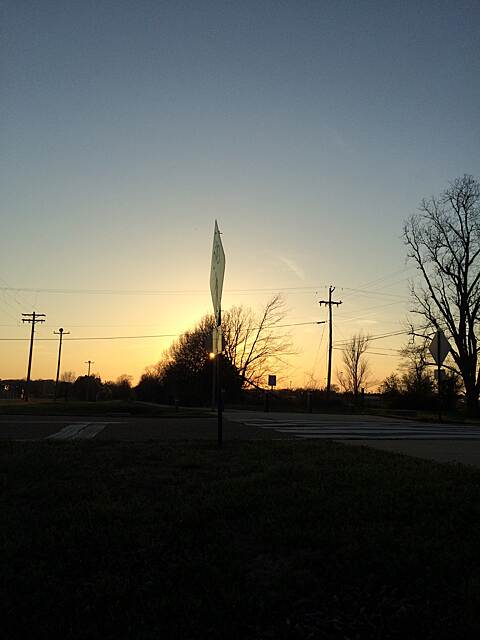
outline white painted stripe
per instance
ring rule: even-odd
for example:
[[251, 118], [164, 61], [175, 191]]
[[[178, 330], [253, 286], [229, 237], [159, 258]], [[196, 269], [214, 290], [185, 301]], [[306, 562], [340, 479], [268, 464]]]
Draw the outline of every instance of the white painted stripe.
[[87, 426], [74, 437], [77, 439], [92, 439], [106, 427], [108, 423], [92, 423]]
[[480, 432], [477, 430], [462, 429], [462, 430], [439, 429], [405, 428], [401, 429], [394, 427], [359, 428], [347, 427], [328, 428], [322, 427], [285, 427], [280, 426], [276, 427], [259, 427], [265, 429], [281, 431], [287, 433], [312, 433], [314, 432], [327, 434], [340, 432], [345, 433], [350, 433], [354, 434], [359, 433], [369, 434], [381, 432], [388, 433], [392, 433], [407, 434], [412, 433], [429, 435], [434, 434], [453, 435], [468, 435], [480, 437]]
[[272, 430], [298, 438], [308, 439], [355, 440], [464, 440], [476, 441], [480, 440], [480, 432], [478, 428], [462, 425], [451, 425], [416, 423], [401, 423], [397, 422], [391, 423], [365, 422], [361, 423], [323, 422], [289, 422], [285, 421], [271, 422], [252, 420], [248, 424], [258, 428]]
[[47, 439], [53, 439], [64, 440], [69, 439], [75, 436], [79, 432], [83, 429], [86, 428], [89, 423], [85, 422], [79, 422], [68, 425], [59, 431], [47, 437]]
[[382, 431], [389, 432], [389, 431], [401, 433], [416, 433], [433, 434], [438, 433], [456, 435], [467, 435], [480, 436], [480, 430], [467, 427], [449, 427], [443, 426], [433, 427], [417, 426], [379, 425], [360, 425], [356, 426], [350, 425], [338, 425], [334, 426], [318, 424], [312, 425], [306, 425], [302, 424], [294, 425], [277, 424], [268, 426], [256, 424], [252, 424], [248, 426], [254, 426], [258, 428], [283, 431], [288, 432], [306, 432], [315, 431], [328, 433], [332, 433], [340, 431], [356, 433], [372, 433]]
[[47, 439], [63, 440], [84, 439], [92, 439], [99, 433], [109, 424], [116, 424], [116, 422], [91, 423], [85, 422], [81, 423], [80, 422], [68, 425], [58, 432], [47, 437]]
[[480, 436], [462, 435], [456, 436], [428, 435], [415, 434], [413, 435], [403, 435], [397, 434], [379, 435], [375, 434], [370, 436], [346, 434], [315, 434], [311, 435], [307, 434], [297, 434], [297, 438], [312, 439], [348, 440], [431, 440], [437, 440], [454, 441], [458, 440], [473, 441], [480, 440]]
[[480, 434], [480, 430], [476, 427], [461, 425], [448, 425], [417, 423], [402, 424], [396, 423], [370, 423], [366, 422], [350, 423], [337, 422], [335, 423], [319, 422], [315, 423], [309, 422], [276, 422], [267, 424], [255, 421], [244, 423], [248, 426], [276, 429], [280, 427], [287, 428], [313, 428], [336, 429], [340, 428], [351, 429], [382, 429], [391, 428], [401, 430], [407, 430], [418, 429], [424, 431], [434, 431], [439, 430], [455, 432], [467, 431]]

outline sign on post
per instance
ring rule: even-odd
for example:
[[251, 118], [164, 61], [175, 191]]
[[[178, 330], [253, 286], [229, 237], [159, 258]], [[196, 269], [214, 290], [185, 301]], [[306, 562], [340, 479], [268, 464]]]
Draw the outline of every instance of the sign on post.
[[437, 365], [440, 367], [444, 361], [450, 350], [450, 345], [442, 330], [438, 330], [430, 343], [429, 350]]
[[272, 387], [276, 386], [276, 375], [268, 375], [268, 384], [271, 388]]
[[217, 222], [215, 221], [210, 278], [210, 287], [214, 312], [216, 323], [219, 327], [221, 323], [221, 302], [225, 268], [225, 255]]
[[441, 423], [442, 420], [441, 383], [443, 379], [442, 375], [441, 366], [450, 350], [450, 345], [442, 330], [438, 330], [430, 343], [429, 350], [437, 366], [437, 376], [436, 374], [438, 393], [438, 418]]
[[225, 255], [217, 222], [215, 219], [210, 278], [210, 287], [216, 326], [213, 332], [212, 339], [212, 351], [217, 355], [216, 359], [216, 379], [218, 419], [218, 445], [222, 447], [222, 395], [221, 372], [222, 367], [221, 362], [222, 358], [221, 354], [223, 350], [221, 326], [221, 302], [225, 268]]
[[222, 333], [221, 326], [213, 327], [212, 334], [212, 352], [216, 355], [223, 352], [223, 338]]

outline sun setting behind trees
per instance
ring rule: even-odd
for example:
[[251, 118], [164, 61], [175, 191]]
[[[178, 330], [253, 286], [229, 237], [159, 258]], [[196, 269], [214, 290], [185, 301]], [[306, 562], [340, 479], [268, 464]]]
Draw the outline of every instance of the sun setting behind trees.
[[479, 637], [480, 555], [475, 534], [480, 528], [480, 2], [289, 0], [238, 1], [212, 0], [1, 1], [0, 304], [0, 483], [2, 494], [2, 638], [216, 640], [346, 638], [426, 640]]

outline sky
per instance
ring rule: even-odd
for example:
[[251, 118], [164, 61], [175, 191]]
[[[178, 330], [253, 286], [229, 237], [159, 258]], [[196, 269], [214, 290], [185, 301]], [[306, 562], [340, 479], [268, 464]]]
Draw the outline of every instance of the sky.
[[[452, 179], [467, 173], [480, 177], [480, 3], [476, 1], [261, 1], [47, 1], [4, 0], [0, 9], [0, 174], [2, 231], [0, 249], [0, 378], [26, 376], [29, 329], [19, 321], [22, 313], [46, 313], [46, 323], [37, 326], [32, 378], [55, 377], [57, 350], [55, 330], [71, 331], [64, 343], [61, 369], [85, 374], [88, 359], [103, 380], [130, 373], [136, 381], [146, 367], [158, 361], [174, 337], [212, 309], [209, 282], [214, 220], [218, 220], [226, 256], [223, 308], [241, 304], [260, 310], [274, 292], [283, 292], [291, 324], [324, 320], [327, 310], [318, 304], [335, 285], [334, 338], [337, 347], [359, 330], [374, 336], [401, 332], [409, 313], [408, 281], [416, 272], [406, 261], [401, 226], [423, 198], [440, 193]], [[325, 382], [328, 331], [323, 324], [290, 327], [297, 354], [279, 377], [279, 385], [301, 385], [313, 379], [322, 386]], [[370, 359], [374, 382], [394, 371], [405, 336], [395, 335], [372, 342]], [[98, 340], [93, 337], [161, 335], [166, 337]], [[334, 350], [333, 371], [340, 366], [341, 350]]]

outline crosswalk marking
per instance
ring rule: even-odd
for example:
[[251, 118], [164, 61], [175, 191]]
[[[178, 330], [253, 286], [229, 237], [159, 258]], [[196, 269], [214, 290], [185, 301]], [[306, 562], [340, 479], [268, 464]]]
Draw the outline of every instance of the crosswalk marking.
[[312, 420], [289, 420], [256, 419], [244, 421], [244, 425], [273, 430], [299, 438], [348, 439], [374, 439], [378, 440], [397, 439], [403, 439], [426, 440], [430, 439], [453, 440], [480, 440], [480, 429], [476, 427], [461, 425], [430, 424], [414, 422], [406, 423], [398, 421], [387, 422], [375, 421], [361, 421], [348, 424], [338, 421], [328, 420], [316, 422]]
[[58, 432], [50, 435], [45, 439], [60, 440], [87, 439], [92, 439], [106, 427], [106, 426], [111, 423], [107, 422], [98, 423], [78, 422], [66, 426]]

